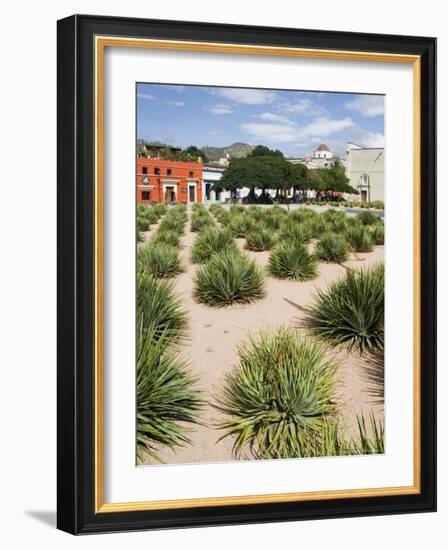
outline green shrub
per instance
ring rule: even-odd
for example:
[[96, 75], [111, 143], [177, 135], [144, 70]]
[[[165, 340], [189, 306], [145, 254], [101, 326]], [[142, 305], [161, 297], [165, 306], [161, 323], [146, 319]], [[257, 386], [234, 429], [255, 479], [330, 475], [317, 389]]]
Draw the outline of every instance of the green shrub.
[[178, 247], [180, 242], [180, 237], [178, 232], [171, 230], [162, 231], [159, 229], [156, 234], [152, 241], [152, 245], [166, 244], [174, 247]]
[[229, 212], [223, 208], [221, 212], [220, 210], [216, 215], [217, 220], [224, 226], [228, 226], [229, 225], [231, 220], [231, 216]]
[[381, 220], [377, 215], [372, 212], [368, 211], [363, 211], [365, 212], [360, 212], [356, 217], [361, 224], [364, 225], [370, 225], [375, 224], [382, 221]]
[[227, 229], [210, 226], [211, 227], [205, 227], [198, 235], [192, 247], [191, 254], [191, 262], [200, 264], [208, 261], [215, 252], [221, 253], [224, 250], [229, 248], [236, 249], [237, 248], [231, 232]]
[[276, 241], [274, 233], [270, 230], [262, 227], [259, 227], [247, 233], [246, 238], [246, 248], [253, 251], [259, 251], [270, 250]]
[[373, 247], [373, 243], [371, 234], [368, 228], [364, 226], [360, 225], [354, 225], [347, 230], [346, 235], [347, 240], [351, 248], [355, 252], [368, 252], [372, 251]]
[[328, 227], [326, 222], [324, 218], [320, 216], [315, 216], [317, 217], [312, 217], [307, 220], [305, 224], [312, 238], [318, 238], [328, 231]]
[[350, 350], [373, 353], [383, 349], [384, 341], [384, 264], [379, 264], [373, 268], [359, 271], [349, 270], [343, 278], [331, 284], [327, 290], [318, 290], [314, 304], [308, 308], [310, 326], [313, 335], [333, 345], [345, 345]]
[[347, 242], [343, 237], [329, 233], [322, 236], [317, 243], [315, 249], [315, 254], [319, 259], [329, 263], [340, 263], [345, 262], [348, 258], [349, 254]]
[[253, 225], [247, 217], [243, 215], [236, 215], [232, 217], [228, 226], [232, 232], [233, 236], [237, 238], [244, 238]]
[[177, 216], [166, 216], [160, 223], [158, 231], [162, 232], [173, 231], [180, 235], [183, 233], [184, 229], [185, 222], [181, 217]]
[[371, 209], [372, 208], [385, 210], [384, 209], [384, 202], [382, 201], [372, 201], [370, 204]]
[[138, 216], [137, 217], [137, 227], [138, 231], [140, 231], [144, 232], [149, 230], [150, 229], [150, 225], [148, 219], [144, 217]]
[[311, 255], [305, 245], [289, 241], [281, 242], [275, 246], [271, 254], [268, 265], [269, 271], [273, 276], [282, 279], [287, 279], [299, 281], [305, 281], [317, 277], [318, 269], [317, 263], [313, 255]]
[[147, 273], [159, 278], [170, 278], [175, 277], [183, 270], [179, 256], [178, 250], [174, 247], [163, 244], [149, 242], [145, 245], [139, 248], [137, 252], [137, 265], [138, 271]]
[[247, 303], [263, 298], [265, 291], [265, 284], [263, 272], [252, 260], [238, 252], [227, 249], [212, 256], [209, 261], [197, 270], [194, 282], [194, 295], [198, 302], [218, 307], [225, 306], [235, 303]]
[[143, 331], [149, 331], [153, 334], [153, 338], [157, 339], [163, 335], [170, 338], [171, 343], [175, 344], [184, 339], [186, 335], [187, 316], [182, 307], [181, 300], [174, 294], [174, 284], [170, 281], [155, 278], [152, 274], [144, 272], [138, 272], [137, 279], [136, 305], [139, 328]]
[[238, 349], [239, 365], [226, 376], [224, 387], [216, 397], [218, 406], [229, 418], [221, 423], [220, 427], [225, 430], [224, 437], [229, 436], [234, 437], [234, 452], [238, 456], [250, 449], [257, 458], [288, 458], [306, 456], [310, 440], [321, 428], [327, 414], [333, 411], [335, 367], [325, 359], [323, 350], [318, 346], [300, 338], [297, 332], [289, 329], [281, 328], [274, 333], [262, 332], [256, 340], [252, 338]]
[[140, 232], [137, 226], [136, 233], [136, 238], [137, 242], [142, 242], [144, 241], [143, 234], [141, 231]]
[[214, 226], [214, 223], [211, 217], [207, 214], [193, 215], [192, 216], [190, 228], [192, 232], [198, 232], [204, 229], [204, 228]]
[[279, 237], [279, 241], [291, 241], [300, 244], [304, 244], [309, 243], [312, 238], [312, 232], [309, 227], [308, 223], [301, 223], [290, 220], [292, 219], [287, 219], [282, 225]]
[[157, 453], [160, 446], [165, 445], [172, 448], [189, 442], [187, 431], [185, 423], [196, 423], [196, 416], [202, 405], [201, 394], [195, 389], [196, 379], [189, 373], [187, 364], [173, 352], [170, 338], [165, 334], [155, 336], [152, 331], [139, 329], [137, 335], [137, 453], [139, 462], [145, 461], [148, 456], [157, 461], [161, 461]]
[[370, 227], [370, 231], [372, 239], [375, 245], [383, 245], [384, 243], [384, 226], [381, 222], [381, 224], [378, 223], [371, 226]]
[[152, 206], [152, 208], [156, 213], [159, 217], [164, 216], [168, 211], [168, 206], [164, 203], [157, 203]]

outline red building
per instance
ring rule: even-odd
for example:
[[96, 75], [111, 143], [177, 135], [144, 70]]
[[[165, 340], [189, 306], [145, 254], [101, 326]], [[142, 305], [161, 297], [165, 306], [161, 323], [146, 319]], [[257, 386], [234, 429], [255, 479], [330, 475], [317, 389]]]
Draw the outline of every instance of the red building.
[[181, 203], [189, 203], [202, 202], [202, 170], [203, 166], [202, 162], [185, 162], [165, 160], [151, 158], [137, 157], [137, 201], [150, 203], [152, 201], [170, 203], [176, 202]]

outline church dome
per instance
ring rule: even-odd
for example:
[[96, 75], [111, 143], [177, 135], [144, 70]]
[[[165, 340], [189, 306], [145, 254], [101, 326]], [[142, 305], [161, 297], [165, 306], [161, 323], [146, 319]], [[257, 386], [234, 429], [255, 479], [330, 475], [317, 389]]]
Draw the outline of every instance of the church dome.
[[318, 152], [327, 151], [325, 152], [330, 152], [330, 151], [329, 147], [325, 144], [321, 144], [316, 150]]

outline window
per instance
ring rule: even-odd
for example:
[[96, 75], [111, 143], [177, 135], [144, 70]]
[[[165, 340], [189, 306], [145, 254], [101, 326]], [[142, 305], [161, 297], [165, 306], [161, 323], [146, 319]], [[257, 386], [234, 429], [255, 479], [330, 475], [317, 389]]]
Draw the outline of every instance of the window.
[[189, 177], [193, 177], [194, 176], [194, 172], [192, 171], [189, 172]]
[[147, 174], [148, 172], [147, 167], [142, 167], [142, 174]]
[[167, 174], [169, 177], [172, 173], [172, 170], [173, 169], [169, 168], [167, 170]]
[[160, 168], [156, 167], [154, 168], [154, 172], [156, 175], [160, 175]]
[[148, 191], [143, 191], [142, 194], [142, 200], [146, 201], [150, 200], [150, 192]]

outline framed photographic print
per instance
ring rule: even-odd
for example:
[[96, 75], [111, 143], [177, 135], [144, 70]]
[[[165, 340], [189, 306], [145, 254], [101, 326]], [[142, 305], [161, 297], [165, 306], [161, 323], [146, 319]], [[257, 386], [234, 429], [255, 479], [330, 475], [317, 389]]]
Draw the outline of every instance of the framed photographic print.
[[435, 38], [426, 38], [75, 15], [58, 22], [58, 527], [73, 534], [434, 511], [436, 506], [435, 279]]

